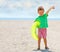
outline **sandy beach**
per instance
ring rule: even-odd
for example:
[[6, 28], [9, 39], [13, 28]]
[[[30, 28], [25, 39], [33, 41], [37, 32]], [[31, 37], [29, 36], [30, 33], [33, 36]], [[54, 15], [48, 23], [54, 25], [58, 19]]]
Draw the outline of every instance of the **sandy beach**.
[[30, 29], [31, 31], [31, 26], [33, 22], [33, 20], [0, 20], [0, 52], [60, 52], [60, 21], [58, 20], [49, 20], [49, 28], [46, 30], [48, 30], [47, 34], [48, 32], [47, 37], [48, 41], [48, 45], [50, 49], [49, 50], [45, 50], [44, 47], [43, 39], [41, 42], [41, 50], [37, 51], [36, 48], [37, 50], [37, 41], [32, 38], [31, 36], [31, 32]]

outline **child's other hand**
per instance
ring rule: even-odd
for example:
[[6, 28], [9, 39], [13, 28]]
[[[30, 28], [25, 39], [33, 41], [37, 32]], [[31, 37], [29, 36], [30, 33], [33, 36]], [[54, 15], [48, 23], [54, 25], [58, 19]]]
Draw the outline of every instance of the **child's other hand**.
[[56, 7], [52, 6], [47, 10], [46, 14], [48, 14], [52, 9], [56, 9], [54, 8]]
[[54, 5], [53, 7], [52, 5], [51, 9], [55, 9]]

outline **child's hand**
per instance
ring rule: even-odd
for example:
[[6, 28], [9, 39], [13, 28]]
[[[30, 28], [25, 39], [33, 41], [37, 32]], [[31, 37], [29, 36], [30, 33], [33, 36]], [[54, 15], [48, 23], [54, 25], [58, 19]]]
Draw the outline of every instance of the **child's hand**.
[[55, 7], [53, 6], [49, 8], [46, 13], [47, 14], [53, 9], [55, 9]]
[[53, 6], [49, 9], [55, 9], [55, 7]]

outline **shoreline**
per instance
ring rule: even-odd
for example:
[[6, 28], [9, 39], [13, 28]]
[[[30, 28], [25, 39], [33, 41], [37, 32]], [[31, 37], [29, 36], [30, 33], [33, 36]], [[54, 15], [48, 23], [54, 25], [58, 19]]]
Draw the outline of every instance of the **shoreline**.
[[[35, 20], [37, 18], [0, 18], [0, 20]], [[48, 20], [60, 20], [60, 18], [48, 18]]]

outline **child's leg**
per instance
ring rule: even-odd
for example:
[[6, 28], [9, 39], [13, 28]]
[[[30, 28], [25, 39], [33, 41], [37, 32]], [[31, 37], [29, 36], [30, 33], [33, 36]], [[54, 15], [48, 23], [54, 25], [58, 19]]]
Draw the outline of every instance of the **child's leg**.
[[38, 28], [38, 51], [40, 48], [41, 38], [40, 34], [41, 35], [40, 31], [41, 33], [40, 28]]
[[43, 38], [45, 46], [45, 49], [48, 49], [47, 42], [46, 35], [47, 37], [47, 29], [45, 28], [44, 27], [43, 31], [42, 35], [43, 33]]
[[41, 38], [39, 36], [38, 41], [38, 49], [40, 49]]
[[45, 38], [43, 38], [45, 46], [46, 48], [47, 46], [47, 39]]
[[47, 39], [46, 38], [44, 39], [45, 49], [49, 49], [47, 45]]

